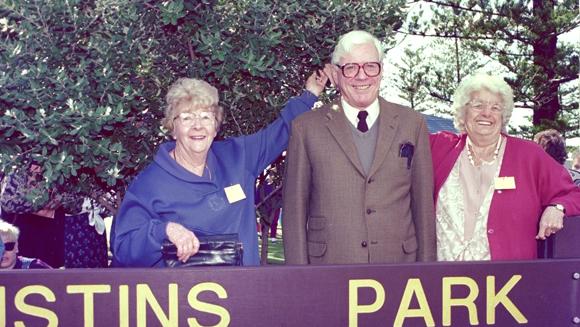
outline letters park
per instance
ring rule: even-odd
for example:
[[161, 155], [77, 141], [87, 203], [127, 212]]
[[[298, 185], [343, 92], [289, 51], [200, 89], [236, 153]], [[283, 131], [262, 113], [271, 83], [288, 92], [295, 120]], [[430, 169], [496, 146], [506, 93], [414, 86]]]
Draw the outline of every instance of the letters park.
[[13, 271], [0, 273], [0, 326], [370, 326], [580, 326], [580, 258], [510, 262], [442, 263], [397, 265], [299, 266], [278, 266], [247, 268], [228, 267], [181, 270], [159, 269], [77, 269], [49, 271]]

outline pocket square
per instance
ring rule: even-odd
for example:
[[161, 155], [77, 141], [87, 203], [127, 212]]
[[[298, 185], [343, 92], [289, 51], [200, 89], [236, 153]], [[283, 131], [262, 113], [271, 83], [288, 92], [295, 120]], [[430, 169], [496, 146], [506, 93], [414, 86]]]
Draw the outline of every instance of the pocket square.
[[410, 142], [405, 142], [400, 145], [399, 156], [402, 158], [407, 158], [407, 169], [411, 168], [412, 159], [414, 154], [414, 145]]

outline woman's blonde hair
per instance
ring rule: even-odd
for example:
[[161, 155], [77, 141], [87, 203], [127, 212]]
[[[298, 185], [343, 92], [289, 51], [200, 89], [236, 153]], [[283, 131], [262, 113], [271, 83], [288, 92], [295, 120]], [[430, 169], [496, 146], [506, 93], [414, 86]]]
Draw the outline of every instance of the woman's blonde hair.
[[210, 111], [215, 115], [216, 121], [216, 130], [218, 130], [224, 119], [224, 110], [219, 104], [219, 97], [217, 89], [206, 82], [202, 80], [187, 78], [180, 78], [169, 87], [166, 97], [165, 115], [162, 121], [162, 125], [169, 131], [173, 131], [174, 125], [175, 112], [178, 106], [185, 104], [195, 108]]

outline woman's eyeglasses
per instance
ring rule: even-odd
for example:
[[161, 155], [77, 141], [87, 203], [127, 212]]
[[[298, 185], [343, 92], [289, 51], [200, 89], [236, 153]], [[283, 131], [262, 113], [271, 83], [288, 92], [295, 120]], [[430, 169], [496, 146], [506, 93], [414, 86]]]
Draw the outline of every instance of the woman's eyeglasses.
[[202, 126], [210, 126], [215, 123], [215, 115], [211, 112], [192, 113], [188, 112], [182, 112], [174, 118], [174, 120], [179, 119], [179, 120], [183, 126], [188, 127], [193, 126], [193, 125], [197, 119]]
[[504, 109], [504, 108], [501, 104], [485, 101], [475, 100], [471, 100], [473, 101], [468, 102], [468, 104], [473, 111], [479, 112], [483, 111], [485, 108], [489, 108], [492, 112], [497, 113], [501, 113]]
[[13, 251], [15, 247], [16, 242], [6, 242], [8, 243], [4, 243], [5, 252], [6, 251]]

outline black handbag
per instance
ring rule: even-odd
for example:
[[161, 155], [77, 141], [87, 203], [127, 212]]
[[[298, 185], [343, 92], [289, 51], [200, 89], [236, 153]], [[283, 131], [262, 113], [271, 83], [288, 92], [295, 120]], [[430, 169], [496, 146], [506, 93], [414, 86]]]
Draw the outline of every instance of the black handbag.
[[239, 239], [238, 234], [224, 234], [218, 235], [197, 236], [200, 242], [199, 252], [192, 256], [185, 262], [178, 260], [176, 246], [168, 240], [164, 241], [162, 248], [162, 257], [167, 267], [176, 268], [183, 268], [201, 266], [239, 266], [243, 265], [243, 245]]

